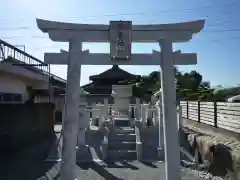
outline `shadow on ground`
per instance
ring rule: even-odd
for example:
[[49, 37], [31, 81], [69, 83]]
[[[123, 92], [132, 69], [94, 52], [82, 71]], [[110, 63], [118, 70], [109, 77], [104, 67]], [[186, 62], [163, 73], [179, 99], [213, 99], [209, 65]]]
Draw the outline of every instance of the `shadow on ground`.
[[[147, 161], [148, 162], [129, 161], [123, 160], [115, 162], [111, 161], [101, 162], [77, 163], [76, 169], [77, 174], [80, 179], [103, 179], [107, 180], [138, 179], [138, 180], [142, 179], [146, 180], [153, 176], [157, 178], [165, 174], [164, 171], [164, 163], [158, 162], [157, 164], [157, 148], [159, 139], [158, 138], [158, 129], [150, 129], [144, 133], [144, 158], [155, 161], [155, 163]], [[43, 162], [48, 156], [50, 151], [54, 154], [59, 155], [59, 153], [56, 144], [58, 142], [57, 138], [60, 134], [59, 133], [54, 136], [49, 137], [40, 142], [35, 143], [30, 147], [23, 149], [19, 152], [8, 154], [1, 154], [0, 169], [0, 174], [1, 180], [11, 180], [15, 179], [24, 180], [50, 180], [48, 179], [55, 180], [59, 179], [60, 163], [58, 162]], [[94, 130], [87, 133], [87, 143], [91, 149], [91, 157], [94, 159], [101, 159], [101, 145], [103, 138], [101, 131]]]
[[35, 180], [45, 175], [45, 173], [49, 171], [53, 166], [55, 164], [51, 163], [44, 163], [44, 160], [48, 154], [49, 151], [55, 139], [55, 135], [54, 137], [48, 137], [40, 142], [31, 145], [17, 152], [6, 153], [2, 153], [0, 154], [1, 158], [0, 165], [0, 174], [1, 180], [11, 180], [15, 179], [24, 180]]

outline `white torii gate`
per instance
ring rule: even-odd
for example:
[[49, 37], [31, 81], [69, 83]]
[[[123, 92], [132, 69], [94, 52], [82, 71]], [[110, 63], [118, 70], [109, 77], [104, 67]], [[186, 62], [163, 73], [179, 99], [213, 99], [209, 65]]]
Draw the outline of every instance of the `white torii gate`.
[[[64, 122], [63, 145], [61, 170], [60, 175], [60, 180], [71, 180], [75, 179], [76, 150], [78, 127], [78, 112], [81, 65], [112, 65], [116, 64], [121, 65], [160, 65], [161, 70], [162, 90], [162, 101], [164, 125], [164, 129], [166, 180], [180, 180], [180, 149], [178, 140], [176, 102], [175, 75], [174, 77], [173, 65], [185, 65], [197, 63], [197, 55], [194, 53], [181, 53], [181, 51], [173, 52], [172, 43], [179, 42], [186, 42], [192, 39], [193, 34], [200, 32], [204, 28], [205, 21], [203, 20], [182, 23], [153, 25], [132, 25], [128, 22], [120, 32], [125, 41], [130, 41], [124, 47], [118, 46], [117, 50], [113, 48], [119, 43], [123, 42], [116, 42], [117, 32], [111, 29], [120, 22], [110, 22], [110, 26], [106, 25], [75, 24], [49, 21], [37, 19], [38, 26], [44, 33], [48, 33], [51, 40], [61, 42], [69, 42], [69, 52], [53, 53], [45, 53], [44, 62], [48, 64], [68, 64], [67, 79], [66, 98]], [[111, 53], [118, 53], [119, 59], [112, 59], [109, 54], [101, 53], [91, 53], [88, 51], [82, 51], [82, 42], [110, 42]], [[162, 52], [154, 51], [149, 54], [131, 54], [131, 42], [158, 42]], [[122, 51], [119, 56], [120, 49]]]

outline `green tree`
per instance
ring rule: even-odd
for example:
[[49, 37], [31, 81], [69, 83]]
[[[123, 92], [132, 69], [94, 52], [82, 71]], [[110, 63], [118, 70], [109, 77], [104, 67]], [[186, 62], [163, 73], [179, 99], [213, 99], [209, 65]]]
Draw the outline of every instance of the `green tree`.
[[[224, 88], [226, 89], [221, 88], [220, 90], [216, 91], [211, 86], [210, 82], [206, 81], [202, 81], [202, 78], [203, 79], [201, 74], [194, 70], [189, 72], [180, 72], [177, 67], [174, 67], [175, 78], [176, 82], [176, 87], [177, 99], [182, 100], [188, 100], [215, 101], [213, 100], [221, 101], [225, 101], [227, 98], [240, 94], [240, 86], [235, 87], [231, 88]], [[150, 99], [150, 96], [161, 88], [161, 83], [160, 78], [161, 74], [160, 71], [153, 71], [147, 75], [141, 76], [141, 77], [130, 82], [127, 83], [130, 84], [134, 84], [134, 89], [135, 93], [140, 95], [139, 96], [144, 96], [144, 99]]]
[[224, 101], [229, 98], [233, 96], [239, 95], [240, 93], [240, 86], [235, 86], [237, 87], [226, 88], [218, 90], [213, 93], [214, 95], [214, 100], [219, 101]]

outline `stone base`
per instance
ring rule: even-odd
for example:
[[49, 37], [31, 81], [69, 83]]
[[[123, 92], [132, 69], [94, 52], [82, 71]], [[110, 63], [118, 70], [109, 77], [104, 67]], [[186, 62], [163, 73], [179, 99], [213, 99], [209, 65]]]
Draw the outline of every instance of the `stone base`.
[[92, 126], [99, 126], [100, 122], [99, 124], [100, 118], [92, 118], [91, 123]]
[[137, 142], [136, 144], [136, 148], [137, 152], [136, 151], [137, 155], [137, 159], [138, 161], [142, 161], [143, 157], [142, 159], [142, 143], [141, 142]]
[[126, 127], [127, 127], [131, 126], [131, 123], [129, 117], [114, 117], [113, 120], [115, 126]]
[[77, 162], [92, 162], [92, 158], [93, 160], [91, 152], [89, 145], [80, 145], [82, 146], [78, 146], [76, 149], [76, 154]]
[[165, 148], [162, 148], [158, 147], [157, 150], [157, 152], [158, 158], [162, 160], [163, 162], [165, 158], [164, 149]]

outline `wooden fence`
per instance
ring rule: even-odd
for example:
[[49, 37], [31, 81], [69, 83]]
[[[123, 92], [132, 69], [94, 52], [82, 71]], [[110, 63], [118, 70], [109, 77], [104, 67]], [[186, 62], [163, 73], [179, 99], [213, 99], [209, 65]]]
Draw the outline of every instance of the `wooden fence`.
[[215, 102], [210, 102], [190, 101], [181, 101], [180, 104], [182, 108], [182, 117], [191, 120], [217, 127], [225, 129], [233, 132], [240, 133], [240, 103]]

